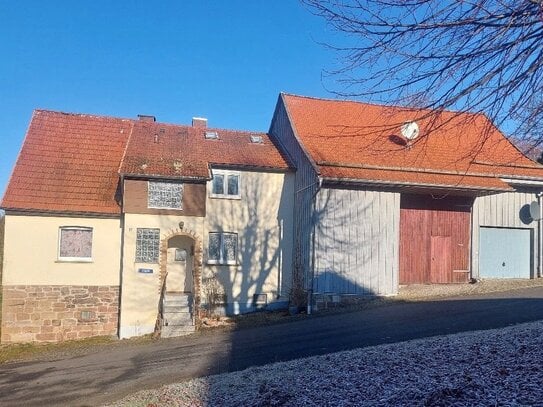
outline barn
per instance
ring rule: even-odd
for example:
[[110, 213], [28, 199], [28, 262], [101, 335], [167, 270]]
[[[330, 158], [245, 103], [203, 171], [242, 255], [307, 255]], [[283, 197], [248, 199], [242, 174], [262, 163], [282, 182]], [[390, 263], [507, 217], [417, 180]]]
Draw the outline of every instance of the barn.
[[331, 293], [339, 296], [396, 294], [400, 285], [465, 283], [474, 278], [534, 278], [540, 276], [541, 265], [539, 204], [543, 183], [543, 166], [524, 156], [484, 115], [449, 111], [437, 112], [340, 100], [321, 99], [289, 94], [280, 94], [270, 129], [271, 136], [296, 166], [294, 232], [296, 245], [294, 269], [305, 288], [314, 294]]

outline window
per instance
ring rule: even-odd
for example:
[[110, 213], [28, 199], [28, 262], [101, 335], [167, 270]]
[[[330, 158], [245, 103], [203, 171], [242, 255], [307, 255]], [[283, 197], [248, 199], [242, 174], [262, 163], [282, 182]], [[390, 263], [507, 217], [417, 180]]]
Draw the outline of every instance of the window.
[[218, 197], [239, 199], [240, 197], [239, 187], [240, 181], [240, 173], [238, 172], [215, 170], [213, 170], [212, 189], [211, 197]]
[[183, 184], [179, 182], [153, 181], [148, 181], [148, 207], [151, 208], [178, 209], [182, 209]]
[[175, 248], [175, 261], [181, 262], [185, 262], [187, 258], [187, 251], [184, 249]]
[[58, 259], [64, 261], [92, 261], [92, 239], [93, 229], [88, 227], [61, 227], [59, 230], [59, 244]]
[[229, 233], [209, 232], [209, 239], [208, 262], [212, 264], [237, 264], [237, 250], [238, 238], [236, 233]]
[[160, 229], [137, 228], [136, 247], [136, 262], [145, 263], [158, 263], [159, 257], [160, 235]]

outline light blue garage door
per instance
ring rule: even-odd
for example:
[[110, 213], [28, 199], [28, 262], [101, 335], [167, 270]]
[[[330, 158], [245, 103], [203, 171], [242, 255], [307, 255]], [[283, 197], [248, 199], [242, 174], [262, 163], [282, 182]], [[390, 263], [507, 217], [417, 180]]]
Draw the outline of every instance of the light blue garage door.
[[479, 263], [479, 274], [481, 278], [530, 278], [531, 264], [531, 246], [532, 234], [530, 229], [499, 228], [481, 227], [480, 232]]

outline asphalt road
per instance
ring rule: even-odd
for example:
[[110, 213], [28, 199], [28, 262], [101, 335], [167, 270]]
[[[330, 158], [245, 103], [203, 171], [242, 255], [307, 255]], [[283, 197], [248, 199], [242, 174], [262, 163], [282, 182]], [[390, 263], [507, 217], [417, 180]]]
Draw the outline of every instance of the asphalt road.
[[466, 331], [489, 329], [543, 319], [543, 286], [493, 294], [410, 303], [401, 303], [349, 313], [313, 317], [293, 322], [228, 332], [216, 331], [142, 344], [131, 344], [99, 348], [99, 352], [48, 361], [32, 361], [0, 365], [0, 406], [63, 405], [94, 406], [111, 401], [138, 390], [175, 382], [189, 378], [242, 369], [253, 366], [343, 350]]

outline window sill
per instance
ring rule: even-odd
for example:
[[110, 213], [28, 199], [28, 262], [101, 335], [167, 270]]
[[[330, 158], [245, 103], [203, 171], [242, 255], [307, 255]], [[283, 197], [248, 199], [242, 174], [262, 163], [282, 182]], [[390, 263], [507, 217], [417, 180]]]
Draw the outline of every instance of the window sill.
[[209, 266], [238, 266], [241, 264], [239, 263], [224, 263], [209, 261], [208, 261], [205, 263]]
[[154, 207], [148, 206], [147, 209], [160, 210], [173, 210], [182, 212], [183, 210], [183, 208], [179, 208], [163, 207]]
[[239, 195], [216, 195], [212, 194], [211, 193], [210, 198], [215, 199], [220, 199], [237, 200], [241, 200], [241, 196]]
[[93, 259], [58, 259], [54, 262], [57, 263], [94, 263]]

